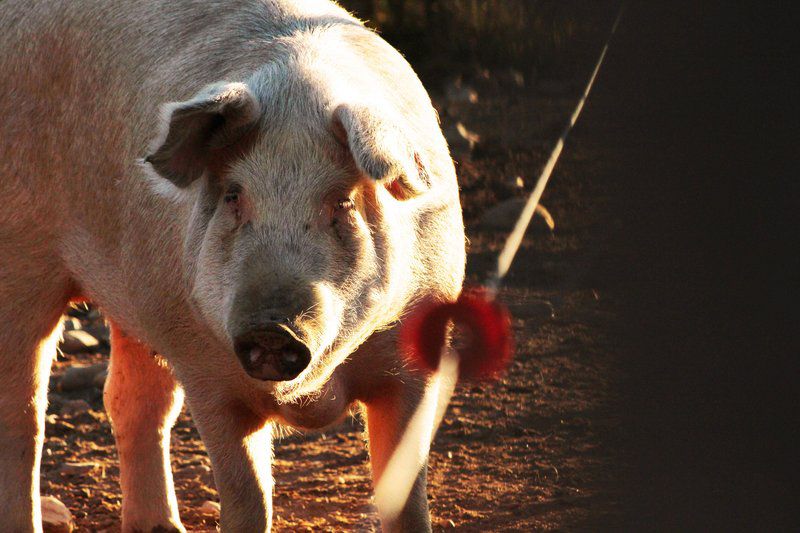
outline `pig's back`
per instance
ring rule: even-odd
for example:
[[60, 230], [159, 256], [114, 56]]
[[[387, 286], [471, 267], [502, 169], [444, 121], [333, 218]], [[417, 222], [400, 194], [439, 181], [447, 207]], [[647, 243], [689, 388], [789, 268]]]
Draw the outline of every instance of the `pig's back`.
[[[35, 143], [40, 155], [59, 153], [76, 165], [90, 147], [95, 156], [101, 147], [112, 145], [120, 156], [142, 148], [153, 133], [159, 104], [188, 98], [203, 86], [221, 79], [244, 79], [270, 57], [270, 41], [303, 25], [345, 20], [352, 21], [344, 11], [327, 1], [189, 0], [114, 1], [94, 0], [4, 0], [0, 5], [0, 103], [4, 117], [15, 117], [2, 128], [5, 149], [11, 137], [17, 147]], [[46, 123], [49, 130], [60, 133], [49, 138], [37, 125]]]
[[[119, 281], [116, 277], [169, 250], [178, 255], [187, 209], [154, 194], [136, 166], [158, 129], [158, 107], [166, 102], [188, 99], [205, 85], [220, 80], [243, 81], [276, 56], [307, 46], [341, 66], [339, 73], [347, 72], [351, 86], [367, 87], [385, 108], [390, 106], [428, 153], [433, 173], [449, 183], [453, 220], [461, 224], [454, 170], [427, 95], [403, 57], [340, 8], [325, 0], [211, 0], [116, 1], [92, 0], [2, 0], [0, 10], [0, 117], [0, 195], [11, 200], [12, 220], [0, 214], [0, 230], [14, 224], [27, 232], [50, 236], [63, 243], [60, 252], [80, 282], [105, 269], [110, 286]], [[325, 34], [337, 34], [332, 40], [317, 38]]]
[[[89, 0], [5, 0], [0, 5], [0, 117], [0, 195], [21, 199], [26, 191], [46, 192], [48, 198], [28, 207], [27, 226], [45, 218], [51, 231], [61, 223], [74, 227], [88, 227], [103, 219], [111, 243], [121, 222], [119, 198], [148, 193], [139, 189], [146, 186], [135, 166], [158, 129], [158, 109], [162, 103], [187, 99], [205, 85], [220, 80], [243, 80], [271, 58], [274, 38], [297, 32], [298, 28], [340, 23], [358, 24], [336, 5], [323, 0], [287, 1], [232, 0], [228, 1], [184, 0], [119, 1]], [[76, 210], [76, 204], [93, 208]]]

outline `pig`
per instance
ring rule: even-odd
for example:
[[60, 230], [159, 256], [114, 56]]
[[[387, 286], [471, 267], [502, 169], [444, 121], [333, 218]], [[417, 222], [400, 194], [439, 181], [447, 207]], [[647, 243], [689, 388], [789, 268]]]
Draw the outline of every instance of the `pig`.
[[[457, 299], [464, 278], [465, 240], [455, 169], [429, 97], [411, 67], [396, 50], [335, 3], [325, 0], [4, 0], [0, 5], [0, 315], [0, 515], [4, 531], [41, 531], [39, 474], [48, 379], [64, 309], [73, 300], [97, 303], [111, 322], [111, 363], [103, 397], [119, 451], [123, 531], [183, 531], [169, 465], [169, 432], [185, 399], [209, 454], [221, 503], [221, 530], [228, 532], [269, 531], [272, 515], [272, 431], [278, 425], [317, 429], [334, 423], [355, 403], [364, 413], [373, 481], [378, 481], [416, 409], [433, 409], [425, 393], [437, 378], [410, 365], [397, 341], [399, 325], [420, 306]], [[430, 434], [413, 444], [418, 476], [400, 514], [378, 511], [385, 531], [430, 531], [425, 469]]]

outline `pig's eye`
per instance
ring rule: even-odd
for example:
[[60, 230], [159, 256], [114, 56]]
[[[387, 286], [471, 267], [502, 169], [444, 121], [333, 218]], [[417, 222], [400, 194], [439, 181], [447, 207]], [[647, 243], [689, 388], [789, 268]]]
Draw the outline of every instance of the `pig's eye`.
[[231, 209], [237, 220], [240, 221], [241, 217], [241, 187], [237, 185], [233, 185], [229, 187], [224, 196], [224, 201], [230, 210]]
[[349, 198], [342, 198], [333, 202], [331, 215], [330, 224], [337, 238], [341, 241], [346, 241], [346, 237], [352, 229], [355, 221], [355, 204], [353, 200]]
[[355, 205], [353, 200], [349, 199], [341, 199], [337, 201], [335, 207], [337, 211], [346, 211], [354, 209]]
[[239, 199], [241, 191], [238, 186], [231, 186], [226, 192], [224, 199], [225, 203], [230, 205], [239, 203]]

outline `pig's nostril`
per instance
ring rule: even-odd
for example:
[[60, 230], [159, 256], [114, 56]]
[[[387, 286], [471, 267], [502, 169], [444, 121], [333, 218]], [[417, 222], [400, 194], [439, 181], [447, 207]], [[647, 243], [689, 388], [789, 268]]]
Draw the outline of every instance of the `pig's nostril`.
[[281, 381], [291, 380], [298, 376], [310, 363], [311, 355], [307, 346], [290, 330], [283, 325], [271, 323], [264, 326], [259, 330], [239, 337], [235, 344], [235, 351], [245, 370], [250, 376], [260, 380]]
[[266, 333], [260, 341], [263, 346], [269, 350], [275, 351], [279, 351], [283, 349], [292, 342], [293, 338], [277, 333]]
[[308, 366], [310, 359], [310, 354], [307, 348], [302, 345], [291, 345], [281, 351], [278, 359], [278, 363], [283, 372], [288, 376], [296, 376]]
[[249, 357], [251, 364], [258, 364], [259, 360], [263, 358], [263, 351], [260, 347], [255, 347], [250, 350]]

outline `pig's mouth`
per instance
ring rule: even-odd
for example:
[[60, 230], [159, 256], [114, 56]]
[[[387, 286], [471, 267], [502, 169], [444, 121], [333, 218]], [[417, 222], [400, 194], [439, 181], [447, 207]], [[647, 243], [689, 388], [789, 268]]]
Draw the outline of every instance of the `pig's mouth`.
[[291, 381], [301, 374], [308, 366], [311, 360], [311, 352], [309, 348], [291, 328], [281, 323], [271, 323], [258, 331], [236, 339], [234, 346], [237, 356], [248, 375], [262, 381]]

